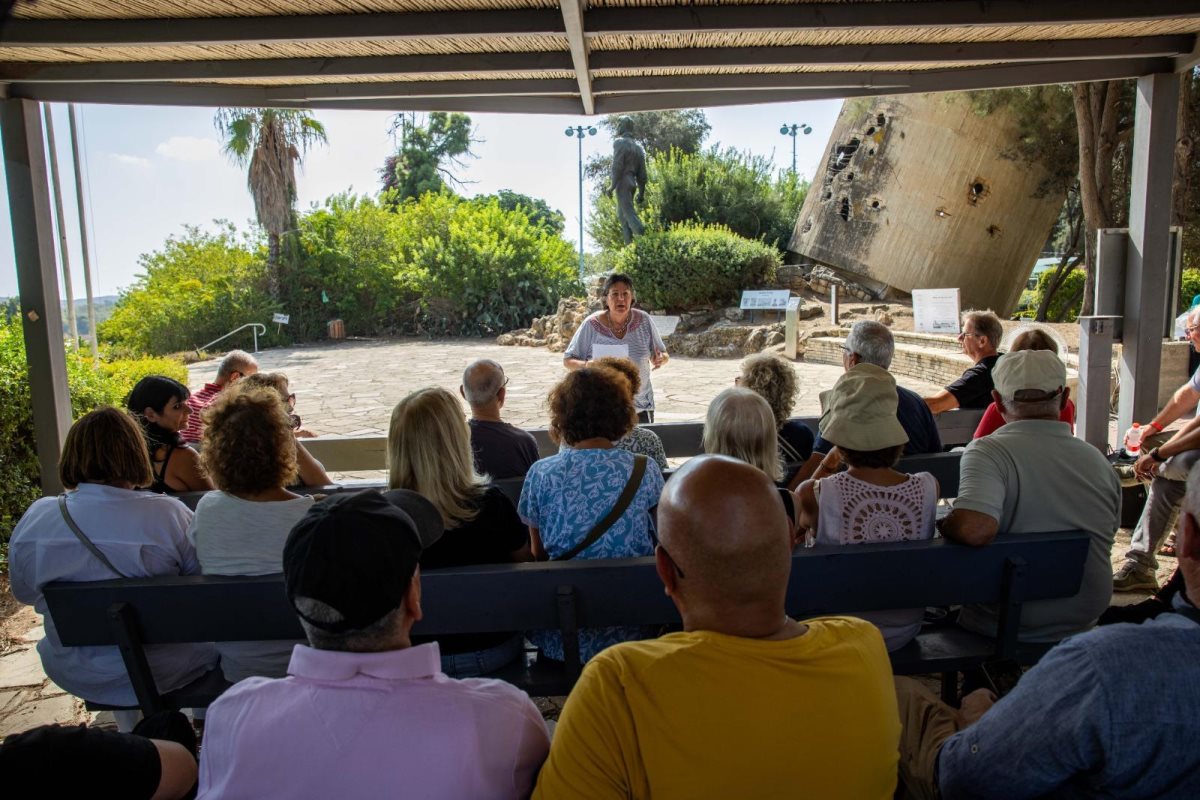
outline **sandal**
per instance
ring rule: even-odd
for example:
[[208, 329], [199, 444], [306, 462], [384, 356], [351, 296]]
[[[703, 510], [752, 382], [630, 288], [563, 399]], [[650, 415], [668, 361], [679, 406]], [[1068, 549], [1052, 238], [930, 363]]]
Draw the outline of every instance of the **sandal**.
[[1164, 544], [1158, 549], [1157, 554], [1162, 556], [1173, 557], [1177, 557], [1175, 537], [1174, 533], [1172, 533]]

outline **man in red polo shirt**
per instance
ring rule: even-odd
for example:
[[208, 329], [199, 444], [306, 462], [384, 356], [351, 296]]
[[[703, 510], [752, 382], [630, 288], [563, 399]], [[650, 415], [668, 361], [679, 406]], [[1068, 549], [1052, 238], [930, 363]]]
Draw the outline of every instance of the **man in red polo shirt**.
[[234, 350], [227, 353], [219, 363], [217, 373], [212, 383], [206, 383], [202, 389], [190, 395], [186, 401], [191, 411], [187, 426], [180, 433], [187, 443], [195, 443], [200, 441], [204, 428], [201, 413], [223, 389], [245, 376], [257, 373], [259, 369], [258, 363], [253, 356], [242, 350]]

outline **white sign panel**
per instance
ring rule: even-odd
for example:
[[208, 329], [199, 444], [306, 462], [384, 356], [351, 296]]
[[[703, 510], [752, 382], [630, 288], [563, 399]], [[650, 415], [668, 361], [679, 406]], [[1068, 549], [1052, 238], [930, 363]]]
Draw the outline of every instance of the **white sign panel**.
[[680, 321], [680, 317], [676, 315], [668, 315], [664, 316], [650, 315], [651, 320], [661, 337], [665, 337], [673, 334], [677, 326]]
[[272, 322], [280, 324], [289, 324], [290, 315], [279, 313], [273, 314]]
[[961, 308], [959, 288], [950, 289], [914, 289], [912, 293], [914, 321], [914, 328], [917, 332], [958, 335], [960, 329]]
[[774, 310], [781, 311], [785, 310], [790, 296], [790, 290], [745, 290], [742, 294], [740, 308], [744, 310]]
[[612, 345], [594, 344], [592, 347], [592, 359], [597, 359], [605, 357], [612, 357], [629, 359], [629, 349], [628, 345]]
[[786, 309], [788, 311], [797, 311], [801, 305], [802, 299], [801, 297], [792, 297], [787, 300]]

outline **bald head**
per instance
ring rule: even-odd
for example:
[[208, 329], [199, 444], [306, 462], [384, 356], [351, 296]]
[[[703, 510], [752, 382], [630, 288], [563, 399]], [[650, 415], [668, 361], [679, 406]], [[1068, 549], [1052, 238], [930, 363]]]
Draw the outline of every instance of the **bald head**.
[[790, 527], [777, 488], [761, 470], [726, 456], [700, 456], [687, 461], [666, 485], [657, 511], [661, 544], [687, 577], [678, 581], [677, 591], [685, 604], [740, 606], [776, 606], [781, 616], [791, 564]]
[[473, 407], [484, 406], [495, 400], [499, 392], [503, 388], [505, 378], [504, 371], [500, 364], [490, 359], [480, 359], [473, 362], [465, 369], [462, 379], [462, 388], [465, 399]]

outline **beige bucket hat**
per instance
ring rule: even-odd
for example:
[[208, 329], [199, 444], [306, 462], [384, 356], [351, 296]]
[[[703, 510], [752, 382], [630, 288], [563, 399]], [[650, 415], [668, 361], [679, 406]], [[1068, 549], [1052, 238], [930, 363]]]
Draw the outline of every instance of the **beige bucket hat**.
[[840, 447], [858, 451], [875, 451], [907, 443], [909, 438], [897, 418], [898, 396], [895, 380], [888, 371], [872, 364], [859, 363], [849, 369], [838, 379], [833, 388], [820, 394], [822, 413], [819, 423], [820, 434], [827, 441]]

